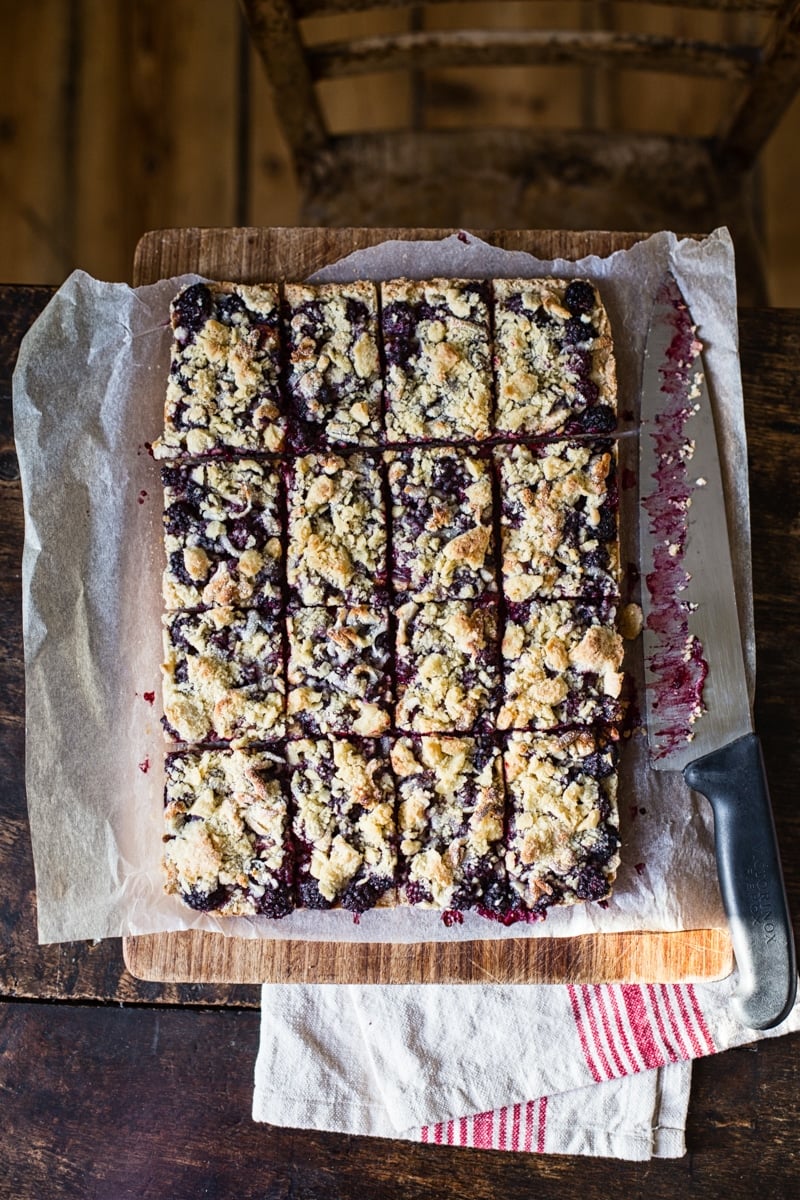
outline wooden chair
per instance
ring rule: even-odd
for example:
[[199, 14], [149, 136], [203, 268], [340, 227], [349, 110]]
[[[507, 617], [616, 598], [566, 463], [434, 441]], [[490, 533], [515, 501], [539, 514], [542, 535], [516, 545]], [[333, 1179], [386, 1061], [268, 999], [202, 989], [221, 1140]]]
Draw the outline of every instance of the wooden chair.
[[[736, 243], [741, 303], [766, 302], [754, 174], [757, 158], [800, 84], [800, 0], [683, 0], [685, 9], [754, 10], [770, 18], [767, 36], [756, 42], [715, 42], [597, 29], [585, 30], [419, 29], [347, 41], [304, 44], [303, 18], [375, 8], [422, 8], [392, 0], [241, 0], [251, 35], [265, 66], [301, 189], [301, 221], [308, 224], [498, 228], [531, 228], [704, 231], [727, 223]], [[695, 137], [591, 128], [567, 129], [516, 128], [426, 129], [420, 120], [416, 128], [332, 135], [326, 125], [316, 85], [322, 81], [381, 71], [427, 72], [439, 67], [569, 65], [615, 73], [625, 70], [711, 76], [737, 82], [737, 94], [713, 136]]]

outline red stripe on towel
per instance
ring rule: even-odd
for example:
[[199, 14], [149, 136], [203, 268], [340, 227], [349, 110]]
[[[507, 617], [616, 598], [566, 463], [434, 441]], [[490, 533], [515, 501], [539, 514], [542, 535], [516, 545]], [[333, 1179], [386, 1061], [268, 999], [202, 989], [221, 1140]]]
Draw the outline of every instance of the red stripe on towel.
[[536, 1151], [543, 1154], [545, 1146], [547, 1098], [547, 1096], [539, 1098], [539, 1115], [537, 1141]]
[[706, 1023], [705, 1018], [696, 995], [693, 985], [690, 984], [685, 987], [690, 1000], [695, 1019], [705, 1041], [708, 1055], [716, 1052], [716, 1047]]
[[636, 1041], [637, 1048], [642, 1057], [645, 1068], [652, 1069], [665, 1064], [664, 1055], [659, 1051], [653, 1035], [653, 1031], [644, 1001], [641, 986], [633, 984], [623, 984], [620, 988], [625, 1009]]
[[618, 1050], [616, 1032], [613, 1026], [613, 1019], [611, 1014], [610, 991], [607, 985], [594, 985], [594, 993], [597, 1001], [603, 1028], [613, 1061], [616, 1069], [615, 1073], [617, 1077], [627, 1074], [626, 1068], [622, 1061]]
[[530, 1151], [532, 1147], [533, 1125], [533, 1117], [534, 1101], [528, 1101], [526, 1105], [525, 1132], [525, 1136], [524, 1147], [525, 1151]]
[[602, 1077], [595, 1063], [587, 1036], [576, 986], [569, 984], [568, 990], [573, 1016], [586, 1063], [595, 1082], [602, 1082]]
[[493, 1124], [494, 1112], [488, 1112], [476, 1115], [473, 1119], [473, 1145], [477, 1148], [492, 1148], [493, 1142]]

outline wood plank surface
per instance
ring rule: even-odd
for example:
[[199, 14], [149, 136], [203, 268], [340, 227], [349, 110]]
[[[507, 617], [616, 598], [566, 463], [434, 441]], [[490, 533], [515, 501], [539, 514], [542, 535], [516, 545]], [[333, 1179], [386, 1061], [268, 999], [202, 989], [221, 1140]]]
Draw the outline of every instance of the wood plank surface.
[[259, 1015], [254, 1012], [210, 1012], [17, 1004], [0, 1007], [0, 1094], [3, 1098], [1, 1196], [5, 1200], [199, 1200], [442, 1200], [559, 1200], [578, 1194], [582, 1200], [605, 1200], [619, 1196], [652, 1200], [789, 1199], [796, 1194], [796, 1093], [800, 1041], [783, 1038], [700, 1060], [695, 1064], [687, 1133], [688, 1155], [682, 1159], [639, 1163], [564, 1156], [477, 1150], [260, 1125], [251, 1121], [252, 1071], [259, 1041]]
[[[330, 982], [473, 982], [490, 978], [502, 982], [584, 982], [604, 980], [661, 981], [723, 977], [732, 969], [732, 954], [727, 931], [695, 930], [677, 934], [627, 933], [570, 938], [509, 938], [461, 943], [373, 944], [238, 939], [192, 931], [124, 939], [125, 963], [134, 976], [155, 981], [253, 983], [261, 981]], [[142, 285], [173, 274], [194, 271], [211, 277], [246, 281], [302, 279], [319, 267], [356, 249], [393, 239], [438, 238], [457, 231], [390, 229], [243, 229], [170, 229], [148, 233], [138, 244], [134, 262], [134, 282]], [[589, 253], [606, 254], [631, 245], [645, 235], [633, 233], [542, 231], [514, 230], [481, 234], [493, 243], [509, 249], [523, 249], [547, 259], [559, 256], [574, 259]]]

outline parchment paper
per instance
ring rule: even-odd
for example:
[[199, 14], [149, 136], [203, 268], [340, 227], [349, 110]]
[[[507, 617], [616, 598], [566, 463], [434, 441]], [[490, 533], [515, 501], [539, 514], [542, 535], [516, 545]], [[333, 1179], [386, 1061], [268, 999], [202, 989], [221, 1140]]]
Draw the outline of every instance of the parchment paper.
[[[679, 775], [647, 770], [645, 738], [639, 733], [626, 744], [621, 766], [620, 807], [623, 861], [611, 903], [551, 910], [544, 922], [507, 929], [468, 913], [461, 925], [446, 929], [438, 913], [415, 910], [368, 911], [357, 924], [347, 912], [296, 913], [281, 921], [218, 918], [192, 911], [162, 891], [161, 856], [164, 744], [160, 727], [161, 497], [159, 470], [146, 447], [160, 432], [169, 353], [168, 303], [189, 276], [135, 289], [73, 273], [23, 340], [14, 380], [14, 418], [26, 517], [23, 569], [23, 618], [26, 667], [26, 762], [28, 805], [36, 873], [40, 943], [202, 928], [239, 936], [403, 942], [480, 938], [575, 935], [598, 930], [675, 930], [725, 925], [716, 879], [710, 811], [704, 800], [692, 796]], [[733, 251], [726, 229], [698, 242], [663, 233], [607, 258], [548, 262], [491, 247], [467, 234], [433, 242], [395, 242], [353, 254], [313, 277], [331, 279], [454, 276], [582, 276], [599, 282], [612, 322], [618, 364], [620, 411], [632, 434], [620, 442], [623, 459], [635, 465], [637, 409], [643, 347], [653, 297], [667, 267], [673, 271], [697, 321], [721, 434], [743, 638], [752, 687], [754, 668], [746, 449], [738, 356]], [[636, 562], [636, 490], [622, 490], [623, 561]], [[627, 664], [641, 693], [641, 642], [630, 645]]]

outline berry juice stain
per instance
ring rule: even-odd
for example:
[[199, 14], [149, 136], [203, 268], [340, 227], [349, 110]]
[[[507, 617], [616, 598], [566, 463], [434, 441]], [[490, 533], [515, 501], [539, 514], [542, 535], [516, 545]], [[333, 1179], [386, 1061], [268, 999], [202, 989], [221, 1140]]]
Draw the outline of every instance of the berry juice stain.
[[148, 756], [143, 761], [138, 764], [139, 770], [144, 774], [148, 773], [150, 768], [150, 761]]
[[664, 403], [648, 435], [653, 439], [657, 466], [652, 476], [656, 483], [655, 492], [641, 501], [650, 519], [649, 528], [655, 540], [652, 571], [644, 577], [652, 601], [646, 627], [656, 636], [647, 662], [653, 677], [652, 730], [659, 747], [658, 756], [663, 756], [693, 738], [692, 726], [704, 710], [703, 691], [708, 668], [699, 639], [689, 631], [689, 616], [695, 606], [682, 598], [690, 579], [684, 565], [688, 510], [694, 486], [690, 481], [687, 466], [695, 447], [686, 427], [694, 414], [697, 391], [697, 360], [702, 348], [689, 312], [672, 278], [661, 284], [655, 304], [673, 309], [669, 319], [674, 332], [658, 374]]

